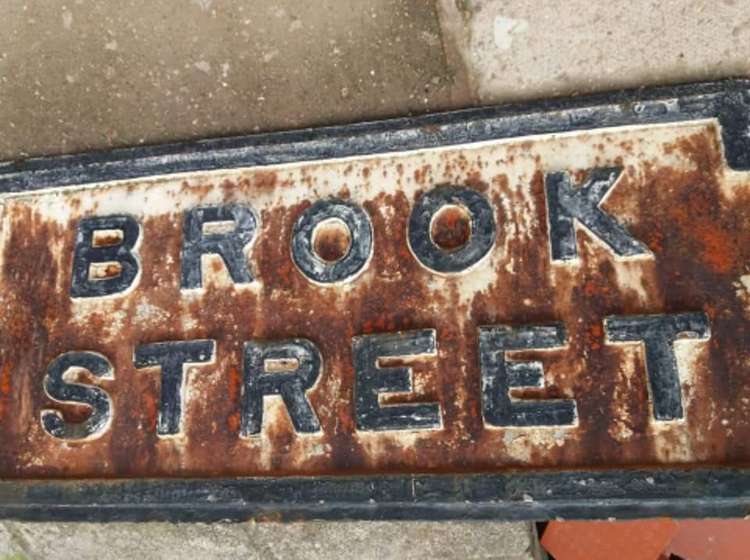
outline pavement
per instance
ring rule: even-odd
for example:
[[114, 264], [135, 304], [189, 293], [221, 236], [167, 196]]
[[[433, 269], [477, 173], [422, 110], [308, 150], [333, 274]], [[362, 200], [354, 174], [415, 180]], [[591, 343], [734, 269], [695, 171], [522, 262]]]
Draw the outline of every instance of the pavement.
[[[525, 0], [319, 0], [315, 2], [215, 0], [49, 0], [42, 2], [4, 1], [0, 5], [0, 145], [0, 160], [340, 123], [627, 87], [750, 75], [750, 13], [747, 0], [635, 0], [625, 3], [560, 0], [543, 3]], [[525, 559], [539, 557], [530, 525], [485, 522], [403, 523], [313, 522], [289, 524], [80, 524], [7, 522], [0, 524], [0, 560], [31, 558], [215, 558], [396, 558]]]
[[525, 560], [535, 558], [536, 543], [528, 525], [523, 523], [495, 524], [467, 522], [449, 523], [423, 522], [329, 522], [312, 521], [301, 523], [254, 523], [174, 524], [157, 522], [139, 523], [31, 523], [5, 522], [0, 525], [0, 560], [100, 560], [134, 558], [139, 560], [206, 559], [280, 560], [295, 559], [315, 560], [352, 559], [371, 560], [396, 559], [432, 560], [447, 559]]

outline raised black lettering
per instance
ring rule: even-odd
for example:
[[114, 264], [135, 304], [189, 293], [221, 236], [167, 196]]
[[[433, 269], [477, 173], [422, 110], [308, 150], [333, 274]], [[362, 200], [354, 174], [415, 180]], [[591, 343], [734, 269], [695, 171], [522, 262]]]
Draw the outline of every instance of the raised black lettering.
[[[480, 261], [490, 250], [494, 244], [496, 235], [496, 224], [492, 207], [483, 195], [476, 191], [466, 187], [454, 186], [438, 186], [422, 195], [416, 203], [410, 217], [408, 231], [409, 245], [413, 253], [422, 265], [436, 272], [443, 273], [457, 273], [465, 271]], [[459, 247], [448, 249], [439, 246], [432, 237], [433, 218], [446, 206], [456, 206], [466, 211], [470, 218], [470, 232], [468, 240]]]
[[[305, 276], [316, 283], [329, 284], [351, 280], [364, 269], [372, 254], [373, 236], [371, 221], [366, 212], [360, 207], [350, 202], [338, 199], [319, 200], [301, 214], [294, 226], [292, 238], [291, 250], [294, 263]], [[313, 245], [316, 230], [321, 224], [333, 220], [343, 223], [349, 232], [349, 248], [345, 254], [333, 262], [326, 260], [316, 253]]]
[[83, 404], [91, 408], [91, 413], [87, 419], [79, 423], [65, 421], [63, 416], [58, 410], [43, 410], [41, 416], [42, 425], [45, 431], [55, 437], [67, 440], [77, 440], [92, 437], [105, 431], [112, 415], [110, 397], [103, 389], [94, 386], [66, 381], [65, 376], [69, 371], [78, 368], [86, 371], [97, 378], [110, 380], [114, 378], [113, 368], [108, 359], [97, 353], [86, 351], [74, 351], [61, 354], [49, 364], [44, 380], [44, 390], [49, 397], [59, 402]]
[[577, 248], [574, 221], [576, 220], [610, 247], [618, 256], [632, 256], [646, 254], [650, 252], [644, 244], [631, 236], [625, 228], [612, 216], [601, 209], [600, 205], [605, 196], [614, 186], [622, 173], [622, 168], [613, 167], [592, 169], [582, 184], [574, 186], [568, 172], [559, 172], [547, 174], [545, 178], [551, 254], [553, 260], [569, 260], [577, 258]]
[[[133, 217], [122, 215], [107, 216], [84, 218], [78, 224], [73, 262], [71, 290], [71, 296], [75, 298], [100, 297], [123, 292], [133, 285], [140, 271], [139, 263], [133, 251], [139, 238], [140, 230], [138, 223]], [[92, 273], [97, 265], [103, 267], [104, 273], [100, 275]], [[95, 232], [118, 234], [97, 238]], [[106, 265], [111, 265], [116, 272], [115, 274], [108, 272]]]
[[263, 418], [263, 398], [268, 395], [280, 395], [288, 411], [295, 430], [302, 433], [313, 433], [320, 430], [319, 421], [305, 394], [315, 383], [320, 375], [322, 360], [318, 348], [310, 341], [303, 338], [276, 342], [246, 342], [243, 361], [244, 378], [242, 400], [241, 433], [243, 437], [260, 434], [262, 428]]
[[[215, 254], [221, 257], [233, 282], [240, 284], [252, 283], [254, 279], [245, 254], [245, 249], [253, 240], [257, 230], [258, 224], [255, 214], [249, 207], [237, 204], [221, 206], [211, 206], [195, 208], [186, 213], [183, 228], [183, 244], [181, 254], [181, 289], [196, 289], [202, 287], [202, 268], [201, 263], [203, 255]], [[206, 232], [203, 227], [209, 223], [233, 222], [233, 230], [226, 232]]]
[[536, 387], [544, 387], [544, 370], [542, 362], [532, 361], [508, 361], [506, 353], [510, 351], [558, 348], [564, 346], [566, 337], [564, 328], [560, 323], [551, 325], [515, 327], [505, 326], [481, 327], [479, 331], [480, 362], [482, 385], [482, 406], [484, 419], [487, 424], [498, 427], [515, 426], [545, 426], [570, 425], [576, 423], [576, 404], [574, 400], [523, 400], [510, 398], [509, 390], [513, 388]]
[[669, 315], [615, 316], [605, 318], [605, 331], [609, 341], [629, 343], [635, 342], [643, 344], [645, 351], [647, 375], [653, 404], [654, 418], [659, 421], [681, 420], [684, 416], [682, 401], [682, 394], [677, 363], [674, 351], [674, 342], [679, 338], [688, 338], [707, 339], [710, 335], [709, 318], [702, 311]]
[[381, 406], [379, 400], [379, 394], [396, 392], [403, 393], [412, 391], [412, 372], [410, 367], [379, 367], [379, 358], [415, 358], [436, 355], [436, 331], [431, 329], [416, 331], [358, 336], [353, 338], [353, 357], [355, 373], [355, 412], [357, 429], [370, 431], [381, 430], [411, 430], [440, 428], [441, 424], [440, 410], [438, 403], [405, 404]]
[[181, 433], [183, 398], [183, 389], [185, 381], [185, 366], [190, 364], [207, 363], [213, 360], [215, 351], [215, 342], [211, 340], [194, 340], [192, 341], [175, 341], [161, 342], [142, 345], [136, 348], [133, 360], [136, 368], [144, 368], [157, 366], [161, 367], [161, 379], [160, 402], [157, 425], [157, 433], [161, 436], [167, 436]]

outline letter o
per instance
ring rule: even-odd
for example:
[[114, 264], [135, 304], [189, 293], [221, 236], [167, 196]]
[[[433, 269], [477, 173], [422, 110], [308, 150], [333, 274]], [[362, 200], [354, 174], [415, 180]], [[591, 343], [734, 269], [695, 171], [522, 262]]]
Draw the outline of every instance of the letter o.
[[[488, 254], [494, 244], [496, 235], [496, 225], [492, 207], [485, 197], [477, 191], [463, 186], [437, 186], [421, 196], [413, 208], [409, 222], [408, 240], [411, 251], [422, 265], [438, 273], [457, 273], [465, 271], [477, 263]], [[443, 207], [452, 205], [464, 208], [470, 217], [470, 237], [464, 245], [454, 250], [447, 250], [438, 246], [432, 238], [431, 230], [434, 218]]]
[[[294, 263], [305, 276], [314, 282], [325, 285], [350, 280], [363, 270], [372, 255], [373, 245], [373, 233], [371, 221], [368, 215], [361, 207], [350, 202], [338, 199], [319, 200], [301, 214], [293, 228], [291, 250]], [[339, 259], [332, 262], [322, 259], [315, 251], [313, 246], [316, 227], [326, 220], [334, 220], [342, 222], [348, 230], [350, 238], [349, 250]]]

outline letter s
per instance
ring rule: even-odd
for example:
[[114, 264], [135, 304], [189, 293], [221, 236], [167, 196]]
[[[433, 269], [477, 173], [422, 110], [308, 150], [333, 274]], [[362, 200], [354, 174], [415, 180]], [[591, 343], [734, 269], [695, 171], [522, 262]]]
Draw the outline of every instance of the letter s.
[[82, 422], [77, 423], [65, 421], [61, 412], [54, 410], [43, 410], [41, 416], [42, 425], [46, 432], [55, 437], [67, 440], [85, 439], [103, 432], [107, 427], [111, 418], [111, 400], [108, 394], [101, 388], [89, 385], [68, 382], [64, 377], [71, 368], [81, 368], [102, 379], [115, 379], [112, 365], [104, 356], [90, 351], [74, 351], [61, 354], [49, 364], [44, 380], [44, 389], [46, 394], [55, 401], [86, 405], [93, 410], [88, 418]]

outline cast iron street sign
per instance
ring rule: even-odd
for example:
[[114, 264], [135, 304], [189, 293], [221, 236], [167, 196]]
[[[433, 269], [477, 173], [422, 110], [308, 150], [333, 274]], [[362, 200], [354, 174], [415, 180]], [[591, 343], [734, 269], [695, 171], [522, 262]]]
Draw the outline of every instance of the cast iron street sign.
[[730, 81], [519, 106], [483, 109], [342, 127], [9, 163], [1, 166], [0, 287], [0, 515], [21, 518], [145, 518], [470, 517], [530, 518], [651, 515], [745, 515], [750, 504], [750, 106], [750, 82]]

